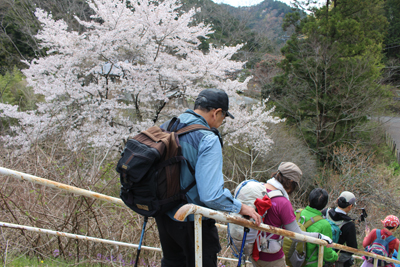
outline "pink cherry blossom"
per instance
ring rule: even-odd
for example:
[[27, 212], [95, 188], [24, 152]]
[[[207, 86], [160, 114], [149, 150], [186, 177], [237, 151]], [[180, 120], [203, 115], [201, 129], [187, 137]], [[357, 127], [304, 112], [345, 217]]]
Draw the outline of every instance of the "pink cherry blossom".
[[44, 96], [44, 101], [37, 104], [37, 109], [33, 111], [21, 112], [16, 105], [0, 104], [0, 117], [8, 117], [18, 119], [19, 125], [12, 128], [14, 135], [0, 137], [9, 145], [20, 145], [22, 150], [29, 149], [36, 140], [44, 140], [49, 136], [62, 133], [63, 140], [73, 150], [83, 145], [88, 146], [107, 147], [114, 146], [130, 136], [153, 125], [159, 110], [157, 124], [184, 111], [202, 89], [209, 87], [216, 87], [224, 90], [238, 101], [231, 101], [230, 110], [236, 117], [235, 121], [228, 118], [222, 129], [228, 134], [224, 141], [232, 145], [243, 142], [259, 151], [267, 152], [272, 142], [268, 134], [268, 124], [282, 121], [272, 116], [273, 110], [266, 110], [265, 101], [259, 102], [252, 107], [244, 106], [236, 92], [245, 90], [250, 77], [244, 82], [228, 79], [227, 74], [241, 70], [244, 63], [231, 60], [231, 58], [243, 45], [217, 48], [210, 44], [209, 52], [204, 53], [198, 49], [200, 35], [205, 38], [213, 32], [209, 25], [201, 24], [194, 26], [190, 23], [197, 10], [193, 9], [186, 13], [181, 14], [176, 10], [180, 7], [175, 0], [165, 0], [157, 5], [152, 1], [142, 0], [130, 1], [132, 8], [127, 8], [124, 0], [92, 0], [88, 3], [95, 13], [90, 22], [75, 19], [87, 29], [81, 33], [69, 29], [67, 24], [61, 20], [55, 21], [50, 14], [40, 9], [35, 13], [42, 25], [42, 29], [36, 36], [42, 47], [47, 49], [47, 56], [26, 63], [30, 67], [24, 71], [28, 85], [32, 87], [35, 93]]

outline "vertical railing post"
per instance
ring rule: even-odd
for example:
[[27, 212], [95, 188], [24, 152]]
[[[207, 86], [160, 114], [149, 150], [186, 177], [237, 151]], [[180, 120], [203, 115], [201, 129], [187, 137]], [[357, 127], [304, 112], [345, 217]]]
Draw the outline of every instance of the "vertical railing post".
[[378, 259], [374, 259], [374, 267], [377, 267], [378, 265]]
[[202, 215], [200, 214], [194, 214], [195, 228], [195, 254], [196, 260], [195, 258], [196, 267], [202, 267]]
[[319, 245], [318, 260], [318, 267], [322, 267], [323, 265], [323, 261], [324, 247], [323, 245]]

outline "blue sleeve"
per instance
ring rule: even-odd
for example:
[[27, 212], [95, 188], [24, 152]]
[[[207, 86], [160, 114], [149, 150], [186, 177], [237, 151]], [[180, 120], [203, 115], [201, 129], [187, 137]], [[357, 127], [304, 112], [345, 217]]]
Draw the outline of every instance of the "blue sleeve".
[[199, 148], [197, 161], [195, 169], [195, 174], [197, 187], [200, 199], [207, 207], [217, 210], [230, 212], [239, 213], [241, 209], [241, 202], [233, 198], [233, 197], [229, 190], [224, 188], [224, 182], [222, 170], [223, 162], [221, 145], [220, 145], [218, 137], [214, 135], [206, 135], [201, 142]]

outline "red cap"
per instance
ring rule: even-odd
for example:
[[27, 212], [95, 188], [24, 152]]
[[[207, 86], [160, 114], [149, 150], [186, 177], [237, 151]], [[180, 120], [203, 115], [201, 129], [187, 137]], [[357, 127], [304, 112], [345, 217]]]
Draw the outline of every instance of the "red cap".
[[399, 220], [396, 216], [392, 215], [387, 216], [383, 221], [381, 221], [385, 227], [397, 227], [399, 224]]

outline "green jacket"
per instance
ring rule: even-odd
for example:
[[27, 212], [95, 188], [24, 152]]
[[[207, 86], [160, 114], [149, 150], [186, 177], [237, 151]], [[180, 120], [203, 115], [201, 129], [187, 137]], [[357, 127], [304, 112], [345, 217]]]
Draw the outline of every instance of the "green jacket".
[[[328, 221], [324, 219], [322, 219], [312, 224], [309, 228], [308, 226], [307, 232], [318, 232], [332, 238], [332, 234], [331, 227]], [[317, 267], [318, 265], [317, 260], [318, 262], [318, 245], [311, 243], [307, 243], [306, 248], [306, 258], [307, 262], [315, 262], [305, 266], [309, 267]], [[324, 256], [323, 258], [324, 262], [333, 262], [337, 261], [338, 257], [337, 253], [331, 248], [324, 247]], [[302, 218], [304, 216], [306, 221], [315, 216], [322, 216], [321, 212], [309, 206], [307, 206], [301, 213]], [[311, 255], [315, 249], [314, 253], [311, 257]]]

